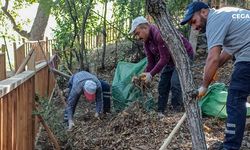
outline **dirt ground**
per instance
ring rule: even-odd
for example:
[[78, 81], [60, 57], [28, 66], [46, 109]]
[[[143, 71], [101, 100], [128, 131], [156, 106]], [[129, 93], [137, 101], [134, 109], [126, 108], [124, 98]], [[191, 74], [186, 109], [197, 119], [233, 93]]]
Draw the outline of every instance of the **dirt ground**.
[[[101, 116], [101, 119], [96, 119], [94, 116], [95, 105], [85, 102], [83, 98], [79, 102], [75, 116], [75, 122], [76, 126], [70, 132], [66, 130], [66, 124], [62, 122], [63, 118], [63, 103], [59, 101], [58, 95], [56, 93], [54, 99], [56, 107], [54, 111], [57, 111], [59, 120], [54, 121], [59, 122], [61, 129], [54, 129], [59, 140], [62, 149], [91, 150], [121, 150], [125, 149], [132, 150], [154, 150], [159, 149], [163, 142], [168, 136], [182, 116], [184, 112], [177, 112], [168, 106], [166, 117], [159, 119], [155, 111], [148, 112], [144, 110], [139, 102], [134, 102], [122, 112], [113, 112], [110, 114]], [[224, 124], [225, 120], [221, 120], [214, 117], [203, 116], [202, 119], [206, 141], [209, 150], [216, 150], [221, 141], [223, 141], [224, 133]], [[170, 150], [187, 150], [192, 149], [191, 136], [190, 136], [186, 121], [184, 123], [174, 137], [167, 149]], [[196, 55], [196, 57], [192, 68], [194, 80], [197, 87], [201, 83], [203, 68], [206, 56], [205, 51], [199, 50]], [[229, 79], [232, 67], [232, 62], [228, 62], [219, 72], [219, 78], [218, 82], [223, 82], [229, 85]], [[48, 138], [46, 132], [42, 131], [36, 149], [53, 149], [53, 146]], [[250, 124], [246, 128], [244, 139], [242, 145], [242, 150], [250, 149]], [[114, 73], [114, 69], [113, 67], [99, 73], [99, 75], [111, 83]], [[65, 133], [62, 135], [58, 134], [60, 133]]]

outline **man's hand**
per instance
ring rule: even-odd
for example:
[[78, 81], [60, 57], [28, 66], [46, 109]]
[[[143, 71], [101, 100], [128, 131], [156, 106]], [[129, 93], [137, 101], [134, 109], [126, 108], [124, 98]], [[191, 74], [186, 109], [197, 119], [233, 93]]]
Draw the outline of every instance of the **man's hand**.
[[68, 125], [69, 123], [68, 130], [69, 131], [71, 131], [74, 125], [75, 126], [74, 122], [72, 121], [74, 120], [68, 120]]
[[152, 80], [152, 75], [148, 72], [147, 72], [140, 74], [139, 78], [140, 77], [143, 81], [144, 80], [145, 83], [150, 83]]
[[198, 92], [197, 99], [199, 99], [203, 97], [206, 93], [207, 92], [207, 88], [202, 86], [198, 89]]

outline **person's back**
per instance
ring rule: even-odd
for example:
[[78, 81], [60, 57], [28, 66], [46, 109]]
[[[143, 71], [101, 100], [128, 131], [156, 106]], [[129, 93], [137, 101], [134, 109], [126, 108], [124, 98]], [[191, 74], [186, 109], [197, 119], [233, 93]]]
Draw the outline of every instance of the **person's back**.
[[236, 60], [236, 62], [235, 63], [243, 61], [250, 61], [250, 11], [248, 10], [238, 8], [230, 7], [225, 7], [217, 10], [211, 9], [210, 10], [207, 23], [206, 32], [208, 40], [208, 49], [210, 49], [215, 45], [219, 44], [223, 45], [223, 49], [230, 54], [235, 56]]
[[79, 82], [85, 81], [88, 80], [92, 80], [96, 82], [97, 86], [97, 87], [101, 87], [101, 83], [100, 82], [96, 76], [86, 71], [83, 71], [79, 72], [75, 74], [74, 75], [73, 85], [74, 83], [78, 83], [78, 84], [76, 84], [77, 86], [79, 83]]

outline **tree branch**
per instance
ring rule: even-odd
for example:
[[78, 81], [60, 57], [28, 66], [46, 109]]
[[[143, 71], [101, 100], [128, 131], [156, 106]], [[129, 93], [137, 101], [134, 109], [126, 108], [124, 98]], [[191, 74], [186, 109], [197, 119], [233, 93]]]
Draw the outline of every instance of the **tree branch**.
[[31, 34], [27, 32], [27, 31], [19, 29], [17, 25], [13, 16], [8, 12], [8, 8], [9, 0], [5, 0], [5, 4], [4, 7], [1, 8], [6, 16], [8, 17], [13, 25], [13, 29], [22, 36], [28, 39], [29, 39], [30, 35]]

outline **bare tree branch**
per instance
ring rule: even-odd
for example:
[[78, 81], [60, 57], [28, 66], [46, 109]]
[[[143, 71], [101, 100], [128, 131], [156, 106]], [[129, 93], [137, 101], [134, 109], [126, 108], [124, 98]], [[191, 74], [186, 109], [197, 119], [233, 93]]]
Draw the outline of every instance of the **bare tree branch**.
[[5, 4], [4, 7], [1, 8], [6, 16], [8, 17], [13, 25], [13, 29], [22, 36], [28, 39], [29, 39], [30, 35], [31, 34], [27, 32], [27, 31], [19, 29], [16, 22], [15, 21], [15, 20], [12, 15], [8, 12], [8, 8], [9, 0], [5, 0]]

